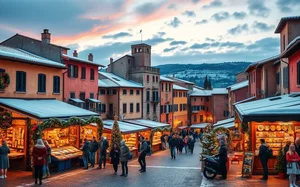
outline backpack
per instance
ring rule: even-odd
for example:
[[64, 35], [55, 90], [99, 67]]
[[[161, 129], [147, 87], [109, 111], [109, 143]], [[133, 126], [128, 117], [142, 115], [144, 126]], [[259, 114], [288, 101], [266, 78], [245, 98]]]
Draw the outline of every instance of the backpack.
[[267, 148], [267, 157], [269, 158], [273, 157], [273, 150], [269, 148]]
[[147, 144], [147, 146], [146, 153], [149, 154], [151, 153], [151, 150], [150, 145]]

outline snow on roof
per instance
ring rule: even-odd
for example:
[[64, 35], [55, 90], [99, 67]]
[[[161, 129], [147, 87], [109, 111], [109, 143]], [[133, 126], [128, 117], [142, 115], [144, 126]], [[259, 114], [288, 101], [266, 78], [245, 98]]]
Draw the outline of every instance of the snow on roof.
[[154, 121], [142, 119], [137, 119], [135, 120], [125, 120], [126, 122], [131, 123], [138, 125], [139, 125], [151, 128], [158, 128], [167, 127], [171, 127], [171, 125], [170, 124], [162, 123]]
[[214, 88], [211, 90], [209, 90], [213, 96], [214, 95], [217, 94], [215, 95], [220, 94], [228, 94], [228, 90], [225, 88]]
[[171, 82], [175, 82], [173, 80], [168, 78], [164, 76], [160, 76], [160, 81]]
[[255, 63], [257, 63], [256, 67], [262, 66], [264, 64], [271, 61], [276, 61], [280, 59], [280, 54], [275, 56], [274, 56], [261, 60], [257, 62]]
[[292, 20], [296, 20], [300, 19], [300, 16], [292, 16], [288, 17], [285, 17], [281, 18], [281, 19], [276, 29], [275, 28], [275, 33], [280, 33], [282, 30], [287, 21]]
[[234, 91], [248, 86], [249, 82], [247, 79], [246, 81], [240, 82], [232, 85], [226, 88], [230, 88], [230, 91]]
[[[143, 131], [148, 130], [148, 128], [146, 127], [141, 126], [121, 121], [118, 121], [118, 123], [121, 133], [127, 133]], [[112, 130], [114, 122], [113, 120], [103, 120], [104, 128], [111, 130]]]
[[229, 122], [234, 122], [235, 118], [228, 118], [230, 119], [221, 120], [214, 124], [212, 125], [214, 126], [218, 126], [224, 124], [231, 123]]
[[33, 54], [23, 50], [15, 48], [8, 47], [6, 46], [0, 45], [0, 57], [1, 57], [13, 60], [26, 62], [30, 64], [33, 64], [46, 66], [58, 68], [66, 68], [66, 66], [64, 64], [47, 59]]
[[254, 97], [253, 95], [252, 97], [242, 100], [239, 101], [232, 104], [234, 105], [247, 102], [247, 101], [251, 101], [256, 99], [255, 95]]
[[299, 40], [300, 40], [300, 36], [299, 36], [294, 39], [287, 45], [286, 50], [288, 49], [295, 43]]
[[189, 95], [192, 96], [211, 96], [212, 95], [210, 91], [208, 90], [204, 90], [196, 88], [193, 88], [193, 90], [191, 94]]
[[69, 98], [69, 100], [70, 100], [77, 103], [83, 103], [85, 102], [81, 100], [76, 98]]
[[173, 90], [180, 90], [185, 91], [189, 91], [189, 90], [183, 87], [173, 84]]
[[92, 61], [86, 60], [80, 58], [65, 54], [63, 54], [63, 57], [67, 57], [65, 58], [70, 59], [76, 61], [77, 61], [88, 64], [95, 65], [102, 67], [106, 67], [105, 66], [98, 63]]
[[109, 88], [112, 87], [118, 87], [120, 86], [109, 79], [99, 79], [98, 82], [98, 86], [101, 87]]
[[189, 84], [195, 85], [195, 83], [181, 79], [173, 77], [166, 77], [168, 78], [176, 81], [183, 82]]
[[189, 127], [193, 129], [194, 128], [205, 128], [211, 123], [202, 123], [198, 124], [193, 124]]
[[92, 102], [96, 103], [100, 103], [100, 100], [99, 100], [92, 98], [88, 98], [88, 100], [90, 100]]
[[234, 122], [230, 122], [228, 123], [221, 124], [219, 125], [213, 127], [215, 128], [223, 127], [226, 128], [230, 128], [234, 127]]
[[[132, 81], [128, 80], [125, 79], [112, 73], [102, 72], [100, 72], [98, 73], [105, 77], [111, 81], [115, 84], [119, 86], [116, 87], [121, 87], [138, 88], [143, 88], [142, 84]], [[114, 85], [112, 84], [107, 84], [110, 85]]]
[[52, 99], [29, 100], [22, 99], [18, 99], [0, 98], [0, 105], [17, 111], [34, 117], [39, 119], [60, 118], [76, 117], [95, 116], [99, 116], [99, 114], [68, 104], [64, 102]]
[[188, 127], [186, 126], [182, 126], [178, 127], [180, 129], [184, 129]]

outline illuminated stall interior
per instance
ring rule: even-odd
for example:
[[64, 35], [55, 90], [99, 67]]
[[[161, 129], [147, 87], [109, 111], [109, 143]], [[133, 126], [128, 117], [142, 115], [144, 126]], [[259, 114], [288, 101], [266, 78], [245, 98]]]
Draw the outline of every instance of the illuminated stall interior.
[[254, 152], [255, 156], [253, 174], [262, 174], [262, 167], [260, 163], [258, 155], [259, 153], [260, 139], [264, 139], [272, 150], [274, 157], [269, 160], [268, 164], [270, 173], [275, 173], [275, 169], [276, 157], [278, 155], [281, 145], [284, 146], [286, 141], [290, 141], [294, 142], [296, 138], [300, 137], [300, 94], [289, 94], [260, 100], [236, 105], [235, 108], [237, 114], [236, 121], [240, 126], [248, 126], [249, 130], [244, 139], [245, 150]]

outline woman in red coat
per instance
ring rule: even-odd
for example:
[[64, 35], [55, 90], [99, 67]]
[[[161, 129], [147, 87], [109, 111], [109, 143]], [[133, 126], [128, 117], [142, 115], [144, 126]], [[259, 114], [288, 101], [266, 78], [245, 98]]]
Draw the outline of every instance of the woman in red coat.
[[296, 175], [299, 175], [300, 173], [300, 169], [298, 163], [300, 160], [300, 158], [298, 154], [295, 150], [295, 145], [293, 144], [291, 144], [289, 148], [289, 150], [286, 154], [287, 168], [287, 174], [289, 175], [290, 187], [296, 187]]
[[45, 159], [47, 155], [47, 151], [45, 146], [42, 140], [43, 139], [38, 139], [37, 142], [38, 143], [34, 146], [32, 154], [33, 158], [33, 162], [35, 169], [35, 184], [37, 184], [37, 180], [39, 177], [39, 183], [41, 186], [42, 182], [43, 171], [43, 167], [46, 163], [46, 161]]

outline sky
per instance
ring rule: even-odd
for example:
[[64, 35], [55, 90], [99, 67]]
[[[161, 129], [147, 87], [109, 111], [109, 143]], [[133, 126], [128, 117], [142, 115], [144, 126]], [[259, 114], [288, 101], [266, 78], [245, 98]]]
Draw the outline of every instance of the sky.
[[300, 0], [62, 0], [0, 0], [0, 42], [12, 36], [17, 33], [39, 39], [43, 29], [47, 28], [51, 34], [51, 43], [65, 46], [72, 49], [67, 53], [71, 55], [75, 49], [79, 52], [79, 57], [86, 59], [89, 53], [93, 53], [95, 62], [108, 65], [110, 56], [115, 60], [126, 54], [130, 54], [132, 44], [146, 43], [152, 46], [152, 65], [175, 64], [185, 64], [212, 63], [234, 61], [258, 61], [279, 54], [279, 35], [274, 33], [276, 27], [282, 17], [293, 16], [299, 16]]

